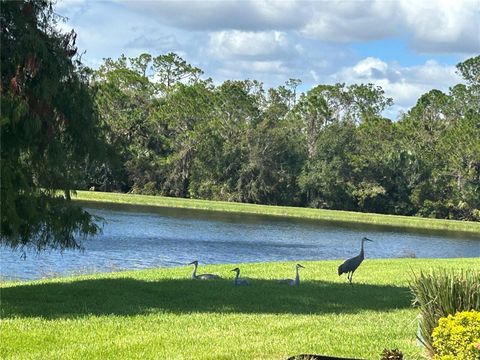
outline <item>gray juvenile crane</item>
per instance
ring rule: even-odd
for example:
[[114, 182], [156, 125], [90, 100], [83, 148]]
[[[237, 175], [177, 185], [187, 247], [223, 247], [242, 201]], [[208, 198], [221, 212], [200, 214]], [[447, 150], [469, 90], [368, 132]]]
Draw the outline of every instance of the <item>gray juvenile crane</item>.
[[339, 276], [343, 274], [343, 273], [347, 273], [347, 277], [351, 285], [352, 285], [352, 280], [353, 274], [355, 271], [360, 265], [364, 259], [364, 242], [367, 241], [373, 242], [371, 241], [374, 241], [367, 238], [365, 236], [362, 240], [361, 245], [361, 249], [360, 254], [356, 256], [347, 260], [342, 264], [338, 267], [338, 272]]
[[243, 279], [239, 278], [240, 270], [237, 266], [237, 268], [230, 270], [237, 273], [236, 274], [234, 281], [234, 285], [247, 285], [250, 283], [245, 279]]
[[200, 274], [198, 275], [196, 274], [198, 265], [198, 261], [196, 260], [188, 264], [189, 265], [194, 265], [194, 269], [192, 273], [192, 279], [208, 280], [211, 279], [220, 279], [220, 276], [213, 274]]
[[291, 286], [295, 286], [300, 284], [299, 269], [299, 268], [303, 268], [305, 267], [300, 264], [296, 264], [295, 268], [296, 270], [296, 274], [295, 279], [282, 279], [277, 281], [282, 284], [286, 284]]

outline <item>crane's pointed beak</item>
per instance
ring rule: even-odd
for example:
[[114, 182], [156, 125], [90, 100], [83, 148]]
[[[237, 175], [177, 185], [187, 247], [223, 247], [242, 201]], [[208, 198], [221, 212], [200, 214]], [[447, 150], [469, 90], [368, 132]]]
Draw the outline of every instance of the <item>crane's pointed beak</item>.
[[197, 262], [195, 261], [193, 261], [187, 264], [188, 265], [193, 265]]
[[365, 237], [364, 240], [367, 241], [373, 242], [374, 241]]

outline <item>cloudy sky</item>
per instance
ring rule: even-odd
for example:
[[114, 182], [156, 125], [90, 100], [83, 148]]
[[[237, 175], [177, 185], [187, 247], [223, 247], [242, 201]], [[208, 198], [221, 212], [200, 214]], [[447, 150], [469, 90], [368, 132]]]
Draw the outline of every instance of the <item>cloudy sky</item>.
[[281, 85], [290, 78], [300, 78], [303, 82], [301, 90], [307, 90], [316, 84], [353, 83], [374, 83], [382, 86], [388, 96], [394, 97], [395, 105], [387, 114], [394, 119], [399, 111], [412, 106], [421, 94], [433, 88], [444, 90], [461, 81], [455, 72], [455, 64], [480, 53], [480, 0], [374, 0], [370, 1], [228, 0], [127, 1], [59, 0], [55, 12], [66, 17], [68, 21], [60, 26], [66, 30], [74, 28], [78, 35], [77, 42], [80, 51], [87, 51], [82, 60], [89, 66], [98, 67], [106, 57], [116, 58], [122, 54], [132, 57], [144, 52], [157, 55], [173, 51], [204, 71], [206, 77], [212, 77], [216, 83], [229, 79], [255, 79], [263, 82], [267, 87]]

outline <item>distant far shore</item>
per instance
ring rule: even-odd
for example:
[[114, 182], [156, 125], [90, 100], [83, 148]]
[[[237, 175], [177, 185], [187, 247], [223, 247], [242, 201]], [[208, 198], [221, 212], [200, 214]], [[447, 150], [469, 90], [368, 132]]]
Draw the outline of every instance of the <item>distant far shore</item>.
[[410, 216], [404, 216], [333, 210], [280, 206], [262, 205], [232, 202], [191, 199], [144, 195], [85, 191], [77, 191], [73, 198], [74, 200], [147, 206], [171, 208], [180, 208], [198, 210], [241, 213], [298, 218], [313, 219], [325, 221], [355, 223], [429, 230], [439, 230], [474, 233], [480, 234], [480, 223], [476, 222], [425, 218]]

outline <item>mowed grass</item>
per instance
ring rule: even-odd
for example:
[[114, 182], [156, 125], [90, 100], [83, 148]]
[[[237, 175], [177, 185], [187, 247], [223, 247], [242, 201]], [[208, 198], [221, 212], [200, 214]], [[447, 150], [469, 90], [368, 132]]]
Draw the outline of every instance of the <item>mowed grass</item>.
[[156, 196], [85, 191], [78, 191], [72, 198], [81, 201], [90, 201], [136, 205], [204, 210], [211, 211], [244, 213], [312, 219], [337, 222], [369, 224], [401, 227], [408, 228], [445, 230], [480, 233], [480, 222], [475, 222], [435, 219], [407, 216], [402, 216], [344, 211], [318, 209], [294, 207], [261, 205], [230, 202], [190, 199]]
[[408, 359], [421, 359], [421, 352], [415, 341], [417, 309], [412, 308], [408, 282], [414, 272], [431, 268], [480, 268], [480, 258], [435, 260], [419, 259], [365, 260], [354, 277], [355, 286], [350, 286], [335, 273], [340, 261], [303, 262], [302, 283], [298, 288], [277, 284], [274, 279], [294, 276], [294, 263], [274, 263], [240, 264], [241, 276], [251, 278], [251, 286], [233, 287], [231, 269], [237, 265], [200, 266], [200, 272], [212, 272], [223, 276], [224, 280], [202, 281], [189, 279], [192, 267], [131, 271], [28, 282], [2, 283], [0, 287], [1, 305], [0, 358], [5, 359], [283, 359], [294, 354], [313, 353], [377, 360], [383, 348], [400, 348]]

